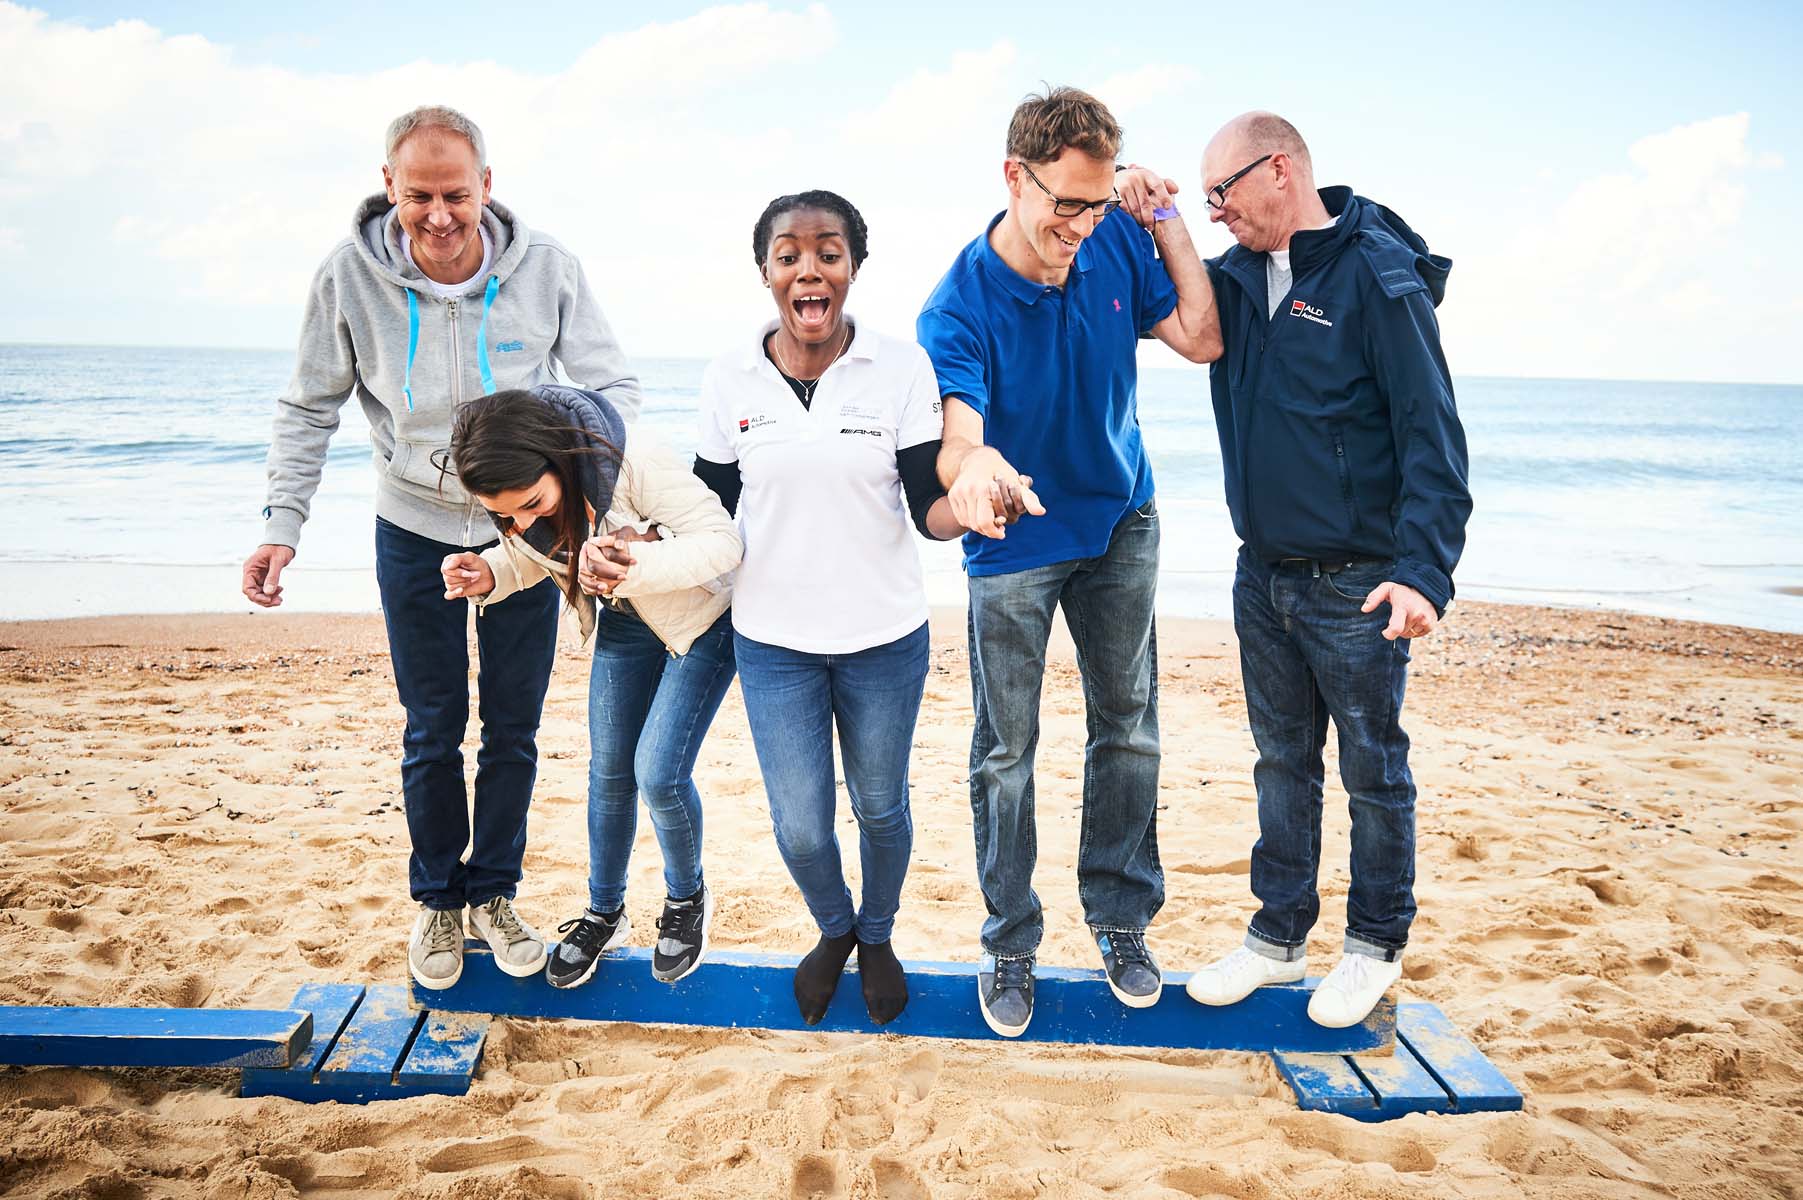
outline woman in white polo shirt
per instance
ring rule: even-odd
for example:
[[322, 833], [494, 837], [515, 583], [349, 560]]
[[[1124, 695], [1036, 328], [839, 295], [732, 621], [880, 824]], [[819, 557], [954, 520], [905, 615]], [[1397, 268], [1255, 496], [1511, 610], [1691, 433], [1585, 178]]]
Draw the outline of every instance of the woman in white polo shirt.
[[[856, 208], [832, 192], [810, 191], [773, 200], [755, 224], [753, 253], [779, 313], [753, 340], [713, 361], [702, 379], [697, 471], [738, 517], [746, 550], [734, 593], [735, 648], [742, 690], [780, 851], [820, 930], [820, 939], [795, 972], [795, 995], [804, 1021], [821, 1020], [854, 946], [867, 1010], [878, 1025], [895, 1018], [907, 1003], [906, 980], [889, 941], [911, 852], [908, 761], [928, 663], [927, 603], [910, 521], [926, 536], [942, 540], [963, 534], [933, 471], [943, 424], [934, 369], [920, 346], [861, 327], [843, 311], [847, 292], [867, 254], [867, 229]], [[860, 826], [861, 904], [854, 909], [833, 828], [836, 795], [832, 737], [836, 726], [847, 790]]]

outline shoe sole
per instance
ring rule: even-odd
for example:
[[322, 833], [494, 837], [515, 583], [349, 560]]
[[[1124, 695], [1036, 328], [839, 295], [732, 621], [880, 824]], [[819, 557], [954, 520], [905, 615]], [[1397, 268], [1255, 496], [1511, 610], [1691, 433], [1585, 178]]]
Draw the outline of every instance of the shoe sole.
[[1029, 1012], [1027, 1020], [1018, 1026], [1008, 1026], [1001, 1023], [993, 1016], [987, 1006], [983, 1002], [983, 992], [979, 986], [978, 1000], [980, 1012], [989, 1028], [998, 1035], [1007, 1038], [1017, 1038], [1025, 1032], [1031, 1022], [1031, 1012]]
[[430, 990], [445, 990], [456, 984], [461, 977], [463, 968], [461, 956], [457, 971], [446, 979], [436, 980], [424, 975], [410, 962], [410, 975], [420, 986]]
[[630, 918], [623, 913], [621, 921], [615, 932], [601, 948], [586, 970], [578, 977], [570, 981], [561, 983], [552, 978], [550, 972], [552, 964], [555, 960], [555, 950], [548, 946], [545, 968], [546, 981], [555, 988], [569, 989], [581, 986], [593, 977], [603, 956], [623, 943], [631, 931]]
[[674, 984], [689, 975], [701, 965], [706, 958], [710, 945], [711, 920], [715, 910], [714, 895], [710, 888], [705, 892], [701, 942], [698, 952], [692, 961], [677, 974], [667, 976], [659, 973], [654, 966], [652, 974], [658, 981], [668, 984]]
[[1104, 972], [1104, 976], [1112, 993], [1123, 1005], [1138, 1009], [1148, 1008], [1156, 1005], [1161, 998], [1163, 985], [1162, 976], [1158, 990], [1144, 996], [1137, 996], [1123, 990], [1116, 985], [1113, 979]]
[[1268, 979], [1235, 997], [1223, 999], [1204, 998], [1196, 993], [1191, 986], [1193, 980], [1185, 985], [1185, 993], [1194, 1001], [1205, 1006], [1214, 1007], [1226, 1006], [1237, 1003], [1249, 996], [1260, 987], [1301, 982], [1306, 976], [1306, 961], [1302, 960], [1293, 976], [1286, 975]]

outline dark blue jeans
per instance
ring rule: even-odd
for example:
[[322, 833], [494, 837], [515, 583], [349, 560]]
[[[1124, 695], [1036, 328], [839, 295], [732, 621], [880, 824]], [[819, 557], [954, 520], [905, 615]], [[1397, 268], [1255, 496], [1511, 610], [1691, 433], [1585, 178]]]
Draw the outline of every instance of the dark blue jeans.
[[[855, 929], [858, 939], [871, 945], [889, 940], [913, 846], [907, 770], [929, 657], [930, 636], [926, 624], [894, 642], [846, 654], [814, 654], [756, 641], [734, 633], [740, 684], [769, 803], [778, 848], [822, 935], [836, 938]], [[855, 911], [843, 874], [839, 842], [833, 829], [836, 804], [833, 739], [836, 724], [846, 789], [860, 828], [862, 901]]]
[[1344, 949], [1391, 961], [1401, 954], [1414, 914], [1415, 789], [1407, 763], [1409, 740], [1399, 724], [1410, 651], [1407, 639], [1387, 641], [1380, 634], [1390, 618], [1387, 604], [1368, 614], [1359, 611], [1368, 592], [1388, 578], [1394, 564], [1373, 561], [1322, 574], [1307, 564], [1266, 565], [1242, 548], [1234, 586], [1234, 614], [1250, 723], [1259, 754], [1254, 773], [1260, 833], [1251, 855], [1251, 888], [1262, 905], [1251, 924], [1245, 945], [1259, 953], [1287, 962], [1300, 958], [1321, 906], [1317, 889], [1323, 809], [1323, 750], [1329, 718], [1337, 730], [1341, 779], [1349, 798], [1351, 825], [1351, 884]]
[[730, 613], [722, 616], [679, 657], [671, 654], [656, 633], [632, 612], [600, 605], [589, 693], [590, 766], [588, 804], [590, 863], [590, 908], [610, 913], [623, 905], [629, 860], [636, 832], [638, 797], [643, 795], [663, 856], [666, 895], [673, 898], [688, 897], [701, 888], [702, 807], [692, 774], [700, 746], [735, 673]]
[[1006, 574], [969, 578], [970, 671], [975, 714], [970, 763], [970, 791], [979, 879], [988, 911], [981, 938], [985, 951], [1004, 957], [1035, 954], [1043, 933], [1042, 905], [1031, 883], [1037, 855], [1034, 770], [1046, 649], [1055, 611], [1062, 606], [1073, 641], [1086, 705], [1087, 728], [1078, 865], [1079, 895], [1088, 925], [1099, 931], [1141, 931], [1162, 907], [1164, 891], [1155, 835], [1160, 751], [1156, 685], [1156, 638], [1153, 606], [1159, 554], [1159, 523], [1154, 501], [1119, 521], [1103, 555]]
[[404, 803], [412, 845], [409, 874], [411, 897], [433, 909], [453, 910], [516, 893], [526, 841], [527, 815], [536, 773], [536, 736], [555, 652], [560, 594], [550, 579], [485, 610], [476, 622], [481, 732], [474, 789], [473, 826], [464, 783], [462, 747], [469, 711], [467, 637], [469, 601], [444, 599], [440, 564], [446, 555], [469, 549], [421, 537], [378, 518], [376, 530], [377, 577], [399, 698], [407, 714], [401, 769]]

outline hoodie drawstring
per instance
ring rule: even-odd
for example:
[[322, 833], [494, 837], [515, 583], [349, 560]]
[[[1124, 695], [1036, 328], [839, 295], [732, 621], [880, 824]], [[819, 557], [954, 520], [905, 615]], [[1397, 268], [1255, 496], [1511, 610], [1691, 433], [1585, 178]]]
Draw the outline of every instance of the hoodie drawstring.
[[414, 405], [411, 389], [411, 375], [418, 345], [420, 324], [417, 295], [411, 288], [405, 289], [407, 298], [409, 319], [409, 337], [403, 390], [409, 411], [413, 411]]
[[486, 329], [489, 312], [498, 292], [499, 280], [498, 275], [490, 275], [484, 291], [483, 311], [478, 333], [478, 366], [485, 394], [491, 394], [496, 390], [490, 365]]

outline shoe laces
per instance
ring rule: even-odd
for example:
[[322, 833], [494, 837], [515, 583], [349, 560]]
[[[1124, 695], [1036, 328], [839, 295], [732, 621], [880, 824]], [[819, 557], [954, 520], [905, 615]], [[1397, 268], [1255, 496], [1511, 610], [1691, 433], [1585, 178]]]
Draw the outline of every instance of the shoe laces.
[[682, 903], [666, 901], [665, 908], [655, 922], [656, 927], [660, 934], [669, 934], [679, 937], [698, 925], [705, 908], [701, 900]]
[[1023, 989], [1031, 984], [1034, 959], [1029, 956], [1024, 957], [997, 958], [995, 964], [993, 988], [998, 991], [1012, 988]]
[[1374, 967], [1378, 960], [1368, 955], [1347, 953], [1331, 972], [1335, 988], [1347, 992], [1362, 992], [1373, 984]]
[[445, 910], [432, 910], [429, 915], [423, 934], [423, 939], [427, 953], [453, 952], [457, 950], [462, 932], [455, 913]]
[[586, 914], [560, 924], [557, 931], [562, 937], [563, 942], [581, 951], [586, 955], [592, 955], [605, 940], [609, 933], [608, 925]]
[[1108, 935], [1111, 950], [1118, 962], [1150, 964], [1151, 959], [1146, 947], [1143, 935], [1137, 932], [1123, 932], [1109, 931]]
[[505, 897], [498, 897], [484, 906], [491, 927], [500, 932], [509, 943], [526, 940], [529, 936], [520, 920]]

